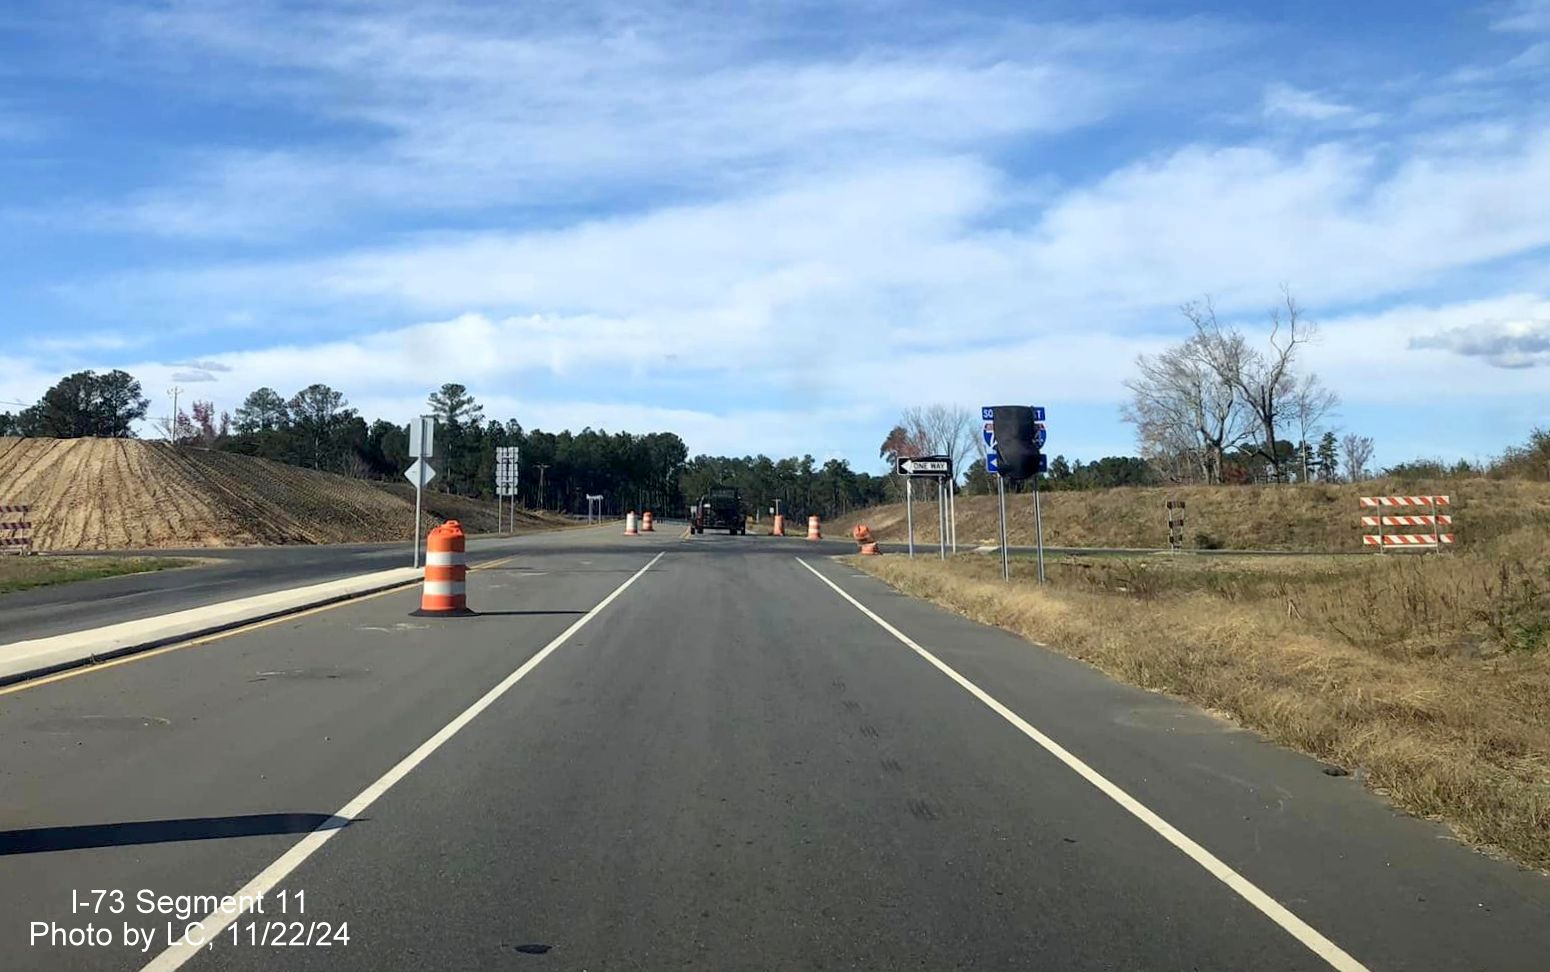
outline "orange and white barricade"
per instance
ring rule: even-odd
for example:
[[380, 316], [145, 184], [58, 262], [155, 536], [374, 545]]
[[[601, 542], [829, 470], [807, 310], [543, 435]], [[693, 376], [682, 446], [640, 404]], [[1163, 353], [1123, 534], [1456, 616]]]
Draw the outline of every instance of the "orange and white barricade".
[[637, 520], [635, 511], [631, 510], [627, 512], [625, 535], [630, 536], [635, 536], [639, 534], [637, 526]]
[[810, 541], [821, 540], [820, 519], [818, 515], [810, 515], [808, 519], [808, 530], [806, 539]]
[[29, 503], [19, 505], [0, 505], [0, 554], [7, 553], [27, 554], [31, 552], [33, 523], [30, 515], [33, 508]]
[[785, 519], [784, 514], [775, 514], [771, 531], [771, 536], [781, 537], [785, 536], [784, 527], [784, 523]]
[[[1440, 531], [1443, 526], [1452, 527], [1453, 521], [1451, 514], [1438, 513], [1438, 508], [1452, 505], [1448, 495], [1418, 496], [1375, 496], [1358, 498], [1363, 509], [1420, 509], [1426, 512], [1368, 515], [1361, 516], [1362, 527], [1377, 527], [1377, 534], [1362, 534], [1363, 545], [1376, 548], [1381, 552], [1390, 549], [1440, 550], [1442, 546], [1454, 544], [1454, 533]], [[1431, 531], [1421, 533], [1385, 532], [1384, 527], [1431, 527]]]
[[643, 513], [641, 527], [641, 532], [654, 532], [653, 519], [653, 513], [648, 510]]
[[431, 530], [427, 538], [425, 569], [421, 605], [415, 616], [460, 616], [472, 614], [466, 604], [466, 580], [465, 535], [458, 521], [451, 520]]

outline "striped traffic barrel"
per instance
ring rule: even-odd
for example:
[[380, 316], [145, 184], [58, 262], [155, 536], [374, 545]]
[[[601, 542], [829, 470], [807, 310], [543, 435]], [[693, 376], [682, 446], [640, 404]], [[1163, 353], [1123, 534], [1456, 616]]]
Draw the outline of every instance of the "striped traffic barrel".
[[421, 616], [451, 616], [472, 614], [466, 604], [466, 580], [465, 535], [458, 520], [450, 520], [430, 531], [427, 540], [425, 570], [420, 611], [414, 612]]

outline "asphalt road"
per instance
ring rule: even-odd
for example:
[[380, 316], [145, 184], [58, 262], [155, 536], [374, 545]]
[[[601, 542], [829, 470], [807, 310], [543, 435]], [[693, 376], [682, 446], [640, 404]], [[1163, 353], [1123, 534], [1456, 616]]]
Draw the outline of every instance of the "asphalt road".
[[[1176, 702], [1114, 683], [1078, 663], [888, 591], [803, 541], [666, 534], [634, 539], [569, 533], [469, 577], [473, 619], [414, 619], [415, 592], [388, 593], [225, 637], [0, 693], [0, 952], [8, 969], [134, 969], [187, 957], [186, 969], [1311, 969], [1364, 966], [1373, 969], [1544, 969], [1550, 950], [1550, 880], [1462, 848], [1437, 825], [1400, 816], [1358, 784]], [[265, 912], [228, 925], [210, 948], [162, 956], [170, 914], [138, 914], [140, 895], [224, 894], [264, 887]], [[35, 922], [111, 928], [114, 944], [94, 947], [28, 943]], [[288, 937], [348, 926], [349, 944], [273, 945], [277, 921]], [[158, 935], [143, 955], [120, 945], [124, 922]]]
[[[0, 594], [0, 643], [37, 638], [155, 616], [234, 599], [410, 564], [408, 544], [356, 544], [86, 552], [86, 556], [121, 556], [127, 554], [191, 559], [192, 565], [171, 571], [128, 575]], [[467, 545], [473, 561], [496, 559], [529, 549], [572, 544], [558, 533], [537, 533], [514, 537], [473, 537]], [[1131, 555], [1158, 551], [1111, 548], [1049, 548], [1046, 556], [1081, 555]], [[576, 528], [598, 542], [610, 542], [622, 527], [612, 522], [596, 529]], [[832, 538], [823, 544], [827, 552], [854, 552], [854, 545], [843, 538]], [[1290, 552], [1189, 551], [1201, 555], [1298, 555]], [[672, 536], [682, 531], [682, 522], [658, 520], [658, 533]], [[918, 543], [916, 556], [936, 556], [937, 547]], [[906, 544], [881, 544], [883, 552], [905, 553]], [[1033, 556], [1033, 547], [1012, 547], [1013, 556]]]
[[[155, 616], [216, 603], [411, 564], [412, 551], [407, 543], [386, 543], [88, 552], [87, 556], [137, 555], [190, 558], [195, 564], [169, 571], [128, 575], [0, 594], [0, 643], [37, 638]], [[557, 543], [574, 547], [575, 539], [566, 531], [528, 534], [515, 537], [473, 537], [467, 542], [471, 562], [497, 559], [530, 548], [544, 548]], [[611, 523], [598, 529], [574, 528], [595, 542], [610, 541], [622, 528]], [[660, 529], [676, 533], [682, 526], [660, 521]]]

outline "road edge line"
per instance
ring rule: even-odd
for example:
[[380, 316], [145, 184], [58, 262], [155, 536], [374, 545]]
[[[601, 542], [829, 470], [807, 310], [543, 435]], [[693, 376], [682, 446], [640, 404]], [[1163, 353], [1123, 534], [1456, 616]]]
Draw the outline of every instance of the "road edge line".
[[[372, 804], [500, 698], [582, 628], [601, 613], [667, 554], [663, 550], [516, 669], [379, 777], [332, 815], [231, 895], [239, 901], [252, 902], [265, 895]], [[173, 972], [202, 951], [249, 908], [232, 913], [217, 912], [199, 920], [201, 944], [190, 944], [186, 934], [178, 944], [170, 945], [142, 968], [142, 972]]]
[[1366, 967], [1313, 927], [1191, 838], [1048, 736], [874, 612], [802, 558], [797, 556], [796, 561], [866, 616], [1036, 743], [1086, 781], [1183, 853], [1333, 968], [1345, 972], [1370, 972]]

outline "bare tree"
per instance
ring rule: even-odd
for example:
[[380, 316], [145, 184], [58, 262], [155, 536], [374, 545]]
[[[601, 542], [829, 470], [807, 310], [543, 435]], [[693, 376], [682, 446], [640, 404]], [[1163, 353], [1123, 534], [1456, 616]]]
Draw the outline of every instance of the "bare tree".
[[1302, 318], [1300, 309], [1289, 289], [1282, 286], [1282, 304], [1272, 310], [1268, 354], [1250, 348], [1237, 329], [1220, 324], [1209, 299], [1185, 306], [1184, 311], [1195, 325], [1198, 338], [1202, 339], [1208, 362], [1222, 381], [1233, 387], [1256, 421], [1263, 440], [1256, 443], [1255, 454], [1264, 459], [1277, 482], [1282, 480], [1282, 457], [1277, 447], [1277, 429], [1297, 388], [1295, 361], [1298, 348], [1313, 339], [1315, 328]]
[[[1132, 396], [1121, 412], [1124, 420], [1135, 425], [1143, 456], [1161, 466], [1174, 468], [1176, 478], [1184, 478], [1185, 467], [1195, 467], [1204, 483], [1220, 482], [1223, 452], [1242, 441], [1246, 431], [1244, 410], [1239, 407], [1235, 388], [1221, 378], [1211, 364], [1209, 349], [1198, 333], [1187, 341], [1153, 356], [1141, 355], [1135, 360], [1139, 375], [1125, 383]], [[1185, 316], [1204, 311], [1188, 305]]]
[[1324, 386], [1316, 374], [1310, 372], [1302, 376], [1295, 386], [1287, 404], [1287, 413], [1298, 429], [1299, 435], [1298, 453], [1301, 461], [1301, 482], [1310, 482], [1309, 463], [1314, 447], [1310, 440], [1317, 432], [1323, 420], [1339, 407], [1340, 401], [1338, 394]]
[[1341, 440], [1342, 452], [1344, 457], [1346, 477], [1349, 482], [1355, 483], [1366, 478], [1367, 465], [1370, 461], [1374, 450], [1374, 440], [1370, 437], [1348, 432]]
[[879, 456], [891, 459], [896, 456], [936, 453], [946, 455], [951, 459], [956, 471], [960, 461], [969, 454], [978, 438], [976, 434], [978, 427], [973, 412], [961, 406], [935, 404], [930, 406], [914, 406], [903, 411], [899, 420], [880, 447]]
[[933, 404], [922, 409], [918, 408], [909, 410], [907, 417], [914, 413], [913, 419], [930, 451], [948, 456], [955, 472], [959, 469], [961, 462], [972, 450], [978, 427], [975, 413], [964, 407], [955, 405]]

